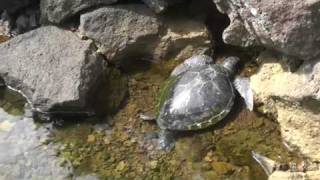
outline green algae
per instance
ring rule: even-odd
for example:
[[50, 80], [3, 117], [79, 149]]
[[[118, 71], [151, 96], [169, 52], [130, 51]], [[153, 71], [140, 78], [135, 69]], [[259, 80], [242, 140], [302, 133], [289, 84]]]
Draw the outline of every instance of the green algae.
[[26, 101], [24, 97], [16, 92], [4, 87], [0, 88], [0, 107], [2, 108], [8, 113], [15, 116], [20, 116], [24, 114], [24, 107], [26, 103]]
[[240, 103], [240, 99], [236, 99], [236, 105], [233, 111], [225, 120], [215, 126], [200, 131], [180, 133], [174, 150], [170, 152], [157, 151], [154, 147], [144, 145], [144, 137], [150, 133], [157, 132], [158, 128], [156, 124], [151, 122], [144, 122], [139, 119], [139, 114], [146, 112], [156, 112], [157, 105], [155, 99], [159, 98], [159, 94], [171, 71], [178, 62], [170, 61], [153, 64], [146, 62], [136, 62], [124, 68], [124, 72], [128, 75], [128, 87], [129, 95], [126, 105], [115, 114], [107, 119], [103, 119], [98, 123], [108, 123], [113, 127], [108, 133], [95, 131], [94, 127], [95, 123], [79, 123], [57, 129], [54, 133], [54, 139], [66, 145], [61, 150], [60, 155], [70, 160], [74, 164], [77, 175], [96, 173], [103, 179], [153, 179], [157, 180], [178, 179], [186, 180], [195, 178], [210, 179], [267, 179], [262, 169], [251, 157], [251, 151], [253, 150], [281, 162], [299, 161], [299, 157], [292, 153], [288, 152], [282, 144], [280, 132], [277, 124], [273, 121], [255, 113], [246, 111]]
[[159, 89], [159, 94], [157, 98], [156, 99], [157, 103], [155, 109], [157, 113], [157, 116], [160, 111], [160, 109], [168, 97], [170, 92], [171, 87], [173, 86], [177, 79], [176, 77], [169, 77], [167, 81], [164, 82], [162, 86], [160, 90]]

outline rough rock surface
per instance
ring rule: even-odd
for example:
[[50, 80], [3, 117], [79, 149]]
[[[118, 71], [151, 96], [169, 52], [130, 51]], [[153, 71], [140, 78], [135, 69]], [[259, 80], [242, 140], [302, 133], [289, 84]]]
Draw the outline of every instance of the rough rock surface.
[[160, 38], [153, 53], [153, 59], [158, 60], [164, 60], [171, 59], [184, 60], [198, 54], [210, 54], [212, 49], [211, 38], [208, 30], [206, 26], [202, 21], [190, 19], [183, 17], [179, 16], [175, 17], [170, 16], [164, 18], [165, 32], [160, 35]]
[[35, 0], [1, 0], [0, 3], [0, 12], [4, 10], [8, 11], [9, 13], [13, 13], [20, 9], [25, 7], [27, 6]]
[[4, 43], [0, 44], [0, 76], [5, 80], [6, 84], [23, 92], [23, 93], [38, 111], [59, 111], [61, 108], [64, 111], [81, 111], [87, 109], [89, 95], [96, 85], [98, 80], [104, 72], [106, 68], [106, 62], [101, 57], [96, 54], [91, 41], [82, 41], [77, 36], [70, 32], [52, 26], [48, 26], [37, 29], [16, 37]]
[[120, 6], [107, 7], [99, 9], [81, 16], [80, 25], [80, 31], [81, 35], [94, 39], [99, 45], [99, 51], [105, 55], [110, 60], [115, 60], [130, 56], [130, 54], [136, 54], [149, 52], [153, 42], [157, 40], [157, 36], [159, 32], [161, 24], [153, 12], [143, 5], [118, 5]]
[[40, 2], [41, 16], [42, 21], [44, 22], [48, 21], [54, 23], [60, 23], [78, 13], [83, 10], [97, 6], [102, 5], [109, 5], [117, 2], [119, 0], [71, 0], [73, 1], [67, 0], [41, 0]]
[[320, 125], [320, 60], [306, 61], [294, 72], [289, 72], [287, 62], [290, 58], [270, 52], [265, 52], [258, 57], [263, 63], [258, 73], [251, 77], [251, 85], [255, 95], [255, 99], [258, 104], [263, 104], [263, 106], [259, 109], [265, 113], [270, 113], [276, 118], [280, 125], [283, 138], [292, 149], [296, 149], [306, 156], [316, 160], [320, 160], [320, 131], [319, 133]]
[[320, 58], [320, 30], [320, 19], [318, 18], [320, 15], [320, 0], [305, 0], [307, 1], [293, 0], [289, 1], [285, 0], [272, 1], [266, 0], [214, 0], [220, 11], [227, 14], [232, 22], [224, 32], [223, 38], [226, 43], [234, 45], [246, 46], [257, 45], [262, 45], [282, 52], [286, 54], [298, 57], [306, 60]]
[[120, 6], [107, 7], [99, 9], [81, 16], [80, 25], [80, 34], [97, 42], [100, 52], [105, 55], [108, 59], [113, 61], [131, 57], [146, 57], [149, 59], [157, 60], [166, 58], [170, 55], [175, 55], [184, 59], [189, 57], [192, 55], [208, 50], [211, 46], [211, 44], [208, 31], [203, 23], [178, 17], [171, 17], [160, 19], [150, 10], [145, 5], [118, 5]]

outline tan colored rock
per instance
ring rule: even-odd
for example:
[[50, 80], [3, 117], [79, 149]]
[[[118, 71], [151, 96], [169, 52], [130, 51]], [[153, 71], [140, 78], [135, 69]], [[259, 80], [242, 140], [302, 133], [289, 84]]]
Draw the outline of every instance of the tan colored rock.
[[320, 171], [316, 171], [298, 172], [290, 172], [276, 171], [270, 176], [269, 176], [268, 180], [306, 180], [304, 179], [313, 180], [319, 180], [320, 175]]
[[211, 48], [211, 43], [209, 33], [207, 28], [204, 23], [195, 20], [191, 20], [186, 18], [176, 17], [167, 17], [164, 21], [165, 25], [167, 29], [165, 34], [161, 36], [161, 38], [154, 52], [154, 59], [165, 59], [174, 58], [179, 60], [183, 60], [191, 57], [196, 54], [202, 54], [208, 52]]
[[298, 150], [304, 155], [314, 160], [320, 160], [320, 106], [320, 61], [306, 62], [303, 63], [296, 72], [289, 72], [287, 62], [291, 62], [289, 58], [269, 52], [265, 52], [258, 58], [263, 62], [259, 71], [257, 74], [251, 77], [251, 84], [255, 97], [256, 103], [264, 105], [260, 109], [263, 113], [271, 114], [276, 118], [280, 125], [283, 138], [291, 148]]

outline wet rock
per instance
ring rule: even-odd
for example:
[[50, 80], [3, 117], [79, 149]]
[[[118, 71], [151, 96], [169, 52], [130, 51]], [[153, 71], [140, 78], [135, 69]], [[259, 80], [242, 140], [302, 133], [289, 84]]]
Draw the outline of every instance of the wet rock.
[[149, 60], [157, 60], [175, 58], [180, 58], [184, 59], [198, 53], [202, 53], [211, 48], [211, 44], [208, 31], [204, 23], [194, 20], [189, 20], [180, 16], [176, 17], [167, 17], [163, 19], [159, 19], [156, 15], [143, 5], [118, 5], [120, 6], [105, 7], [86, 14], [81, 15], [80, 28], [80, 34], [97, 42], [100, 52], [106, 56], [108, 60], [115, 61], [125, 59], [141, 58]]
[[63, 160], [55, 156], [56, 152], [55, 153], [56, 146], [51, 144], [46, 145], [42, 143], [48, 139], [49, 130], [42, 126], [38, 127], [35, 125], [32, 119], [24, 118], [9, 115], [0, 108], [0, 179], [30, 180], [33, 179], [46, 179], [50, 180], [59, 179], [68, 179], [73, 172], [71, 166], [67, 162], [63, 167], [61, 164]]
[[307, 178], [307, 179], [312, 180], [318, 180], [320, 176], [320, 171], [316, 171], [298, 172], [288, 172], [276, 171], [270, 176], [269, 176], [268, 180], [293, 180], [291, 179], [298, 180], [303, 180]]
[[276, 118], [280, 125], [282, 135], [284, 139], [292, 149], [296, 149], [306, 156], [316, 160], [320, 160], [320, 153], [319, 151], [320, 145], [319, 141], [320, 137], [319, 129], [320, 125], [320, 61], [318, 60], [304, 62], [295, 72], [288, 71], [288, 63], [289, 57], [284, 56], [270, 52], [263, 52], [258, 59], [262, 62], [261, 68], [257, 74], [251, 77], [251, 86], [254, 92], [256, 103], [264, 105], [259, 110], [265, 113], [271, 114]]
[[0, 88], [5, 87], [5, 83], [3, 79], [1, 77], [0, 79]]
[[40, 2], [41, 16], [42, 21], [45, 22], [47, 21], [53, 23], [60, 23], [82, 11], [86, 9], [91, 8], [97, 6], [105, 5], [109, 5], [117, 2], [119, 0], [92, 0], [88, 1], [80, 0], [72, 0], [74, 1], [66, 0], [41, 0]]
[[13, 13], [27, 6], [33, 2], [35, 1], [33, 0], [1, 0], [0, 3], [0, 12], [5, 10], [9, 12], [9, 13]]
[[223, 38], [226, 43], [234, 45], [247, 46], [260, 45], [294, 56], [307, 60], [311, 59], [320, 58], [320, 53], [319, 47], [320, 41], [320, 33], [319, 29], [320, 23], [319, 15], [320, 1], [316, 0], [305, 1], [295, 0], [290, 1], [284, 0], [274, 1], [262, 0], [214, 0], [220, 11], [228, 15], [231, 21], [229, 27], [224, 31]]
[[70, 32], [51, 26], [47, 26], [32, 31], [14, 38], [0, 45], [1, 62], [0, 67], [0, 76], [5, 80], [6, 84], [22, 92], [32, 104], [34, 109], [42, 112], [53, 111], [57, 112], [59, 111], [75, 113], [77, 111], [86, 111], [88, 107], [90, 93], [94, 91], [96, 85], [106, 68], [106, 63], [101, 57], [96, 54], [91, 41], [81, 41], [77, 36]]
[[85, 175], [87, 176], [76, 177], [75, 180], [98, 180], [101, 178], [99, 178], [94, 175]]

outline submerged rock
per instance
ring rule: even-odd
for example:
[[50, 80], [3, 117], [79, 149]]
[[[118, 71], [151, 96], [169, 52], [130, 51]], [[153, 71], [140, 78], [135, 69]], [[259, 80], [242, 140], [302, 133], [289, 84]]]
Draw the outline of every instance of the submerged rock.
[[41, 0], [40, 2], [41, 16], [43, 22], [48, 21], [54, 23], [60, 23], [71, 17], [75, 15], [81, 11], [89, 8], [101, 5], [107, 5], [112, 4], [117, 2], [119, 0], [91, 0], [87, 1], [83, 0], [71, 0], [73, 1], [67, 0]]
[[174, 58], [183, 59], [189, 58], [192, 55], [199, 54], [210, 49], [211, 43], [208, 31], [203, 22], [188, 19], [181, 17], [166, 17], [163, 19], [159, 19], [153, 12], [143, 5], [134, 5], [122, 5], [102, 8], [86, 14], [81, 15], [80, 26], [80, 34], [85, 37], [92, 39], [97, 42], [100, 52], [106, 56], [108, 60], [115, 61], [124, 59], [137, 58], [135, 57], [157, 60]]
[[320, 61], [318, 60], [305, 62], [294, 72], [287, 71], [288, 63], [285, 62], [291, 59], [290, 58], [269, 52], [264, 52], [259, 58], [263, 63], [258, 73], [251, 77], [251, 86], [255, 95], [256, 102], [264, 104], [261, 109], [262, 112], [271, 114], [276, 118], [280, 125], [282, 136], [291, 148], [299, 150], [302, 154], [315, 160], [320, 160], [319, 143], [320, 135], [319, 131], [320, 125]]
[[32, 31], [14, 38], [0, 45], [1, 62], [0, 67], [0, 75], [5, 81], [7, 85], [22, 92], [37, 111], [44, 112], [62, 111], [65, 112], [86, 111], [89, 105], [89, 99], [95, 88], [99, 79], [104, 73], [107, 65], [103, 58], [96, 54], [91, 41], [81, 41], [77, 36], [70, 32], [51, 26], [47, 26]]
[[320, 51], [319, 47], [320, 41], [320, 30], [319, 32], [320, 22], [319, 16], [320, 0], [314, 0], [307, 1], [293, 0], [289, 1], [285, 0], [274, 1], [262, 0], [214, 0], [219, 10], [224, 13], [228, 14], [231, 22], [228, 28], [224, 31], [223, 38], [226, 43], [234, 45], [246, 46], [261, 45], [280, 51], [286, 54], [296, 56], [302, 59], [308, 60], [320, 57]]
[[35, 179], [59, 180], [68, 179], [73, 172], [70, 164], [66, 163], [62, 167], [63, 159], [56, 157], [55, 145], [49, 144], [45, 145], [44, 143], [48, 138], [49, 132], [47, 128], [43, 127], [37, 127], [34, 123], [32, 119], [9, 115], [0, 108], [0, 179], [30, 180]]

